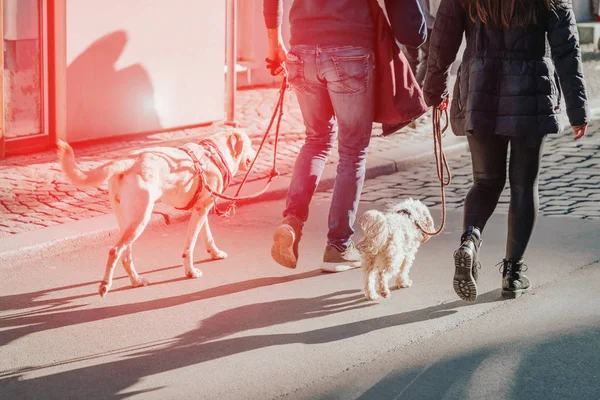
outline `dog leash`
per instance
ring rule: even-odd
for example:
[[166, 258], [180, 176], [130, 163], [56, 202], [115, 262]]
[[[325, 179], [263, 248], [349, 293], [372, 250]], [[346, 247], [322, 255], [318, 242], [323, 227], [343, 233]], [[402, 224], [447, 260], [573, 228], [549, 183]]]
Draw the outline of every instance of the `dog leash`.
[[[440, 227], [435, 232], [427, 232], [414, 218], [413, 220], [418, 229], [423, 233], [429, 236], [437, 236], [443, 231], [446, 221], [446, 210], [445, 187], [450, 185], [451, 181], [451, 174], [446, 157], [443, 150], [442, 138], [449, 125], [448, 108], [442, 110], [434, 106], [432, 116], [433, 130], [434, 152], [436, 164], [436, 170], [439, 182], [440, 182], [442, 205], [442, 219]], [[445, 116], [445, 124], [442, 128], [442, 116]], [[443, 176], [445, 171], [447, 179]]]
[[[269, 124], [254, 158], [234, 196], [225, 195], [211, 189], [207, 183], [203, 171], [199, 174], [204, 186], [213, 197], [215, 213], [219, 216], [228, 217], [235, 213], [236, 202], [241, 201], [250, 200], [258, 197], [265, 193], [269, 188], [273, 180], [280, 175], [276, 165], [277, 159], [277, 152], [281, 122], [283, 115], [285, 92], [290, 88], [288, 83], [287, 72], [282, 64], [283, 77], [278, 100]], [[262, 150], [277, 116], [277, 121], [275, 131], [275, 138], [273, 156], [273, 165], [268, 177], [268, 181], [262, 190], [254, 194], [246, 196], [240, 196], [240, 193], [250, 174]], [[217, 205], [217, 198], [230, 201], [225, 210], [220, 210]]]

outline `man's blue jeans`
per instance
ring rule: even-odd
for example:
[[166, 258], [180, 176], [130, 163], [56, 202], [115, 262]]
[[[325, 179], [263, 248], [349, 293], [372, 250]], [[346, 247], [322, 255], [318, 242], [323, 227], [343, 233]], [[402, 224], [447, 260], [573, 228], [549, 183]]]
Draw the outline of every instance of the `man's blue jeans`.
[[296, 160], [283, 217], [294, 216], [303, 222], [307, 221], [310, 203], [337, 135], [338, 142], [339, 160], [328, 221], [328, 243], [342, 250], [347, 247], [354, 232], [353, 226], [365, 177], [365, 165], [372, 128], [374, 105], [374, 55], [371, 49], [349, 46], [339, 47], [301, 46], [291, 46], [286, 63], [289, 80], [296, 93], [306, 128], [306, 140]]

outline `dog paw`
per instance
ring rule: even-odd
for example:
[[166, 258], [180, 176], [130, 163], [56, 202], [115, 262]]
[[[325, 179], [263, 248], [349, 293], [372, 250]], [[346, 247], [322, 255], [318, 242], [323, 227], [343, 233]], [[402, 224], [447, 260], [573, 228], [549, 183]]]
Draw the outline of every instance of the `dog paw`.
[[379, 300], [380, 296], [378, 294], [374, 293], [366, 293], [365, 296], [368, 301], [375, 301]]
[[106, 282], [104, 281], [100, 283], [98, 291], [100, 296], [104, 298], [106, 296], [110, 289], [111, 285], [110, 285]]
[[213, 261], [214, 260], [222, 260], [227, 258], [228, 256], [229, 255], [225, 252], [217, 249], [215, 250], [209, 250], [209, 253]]
[[149, 285], [149, 281], [145, 278], [139, 277], [137, 281], [132, 282], [132, 287], [136, 288], [139, 287], [144, 287]]
[[189, 279], [190, 278], [196, 279], [201, 277], [202, 276], [202, 272], [199, 270], [195, 268], [191, 268], [190, 270], [186, 271], [186, 275]]
[[410, 288], [412, 286], [413, 282], [413, 281], [409, 279], [406, 279], [399, 282], [399, 288]]

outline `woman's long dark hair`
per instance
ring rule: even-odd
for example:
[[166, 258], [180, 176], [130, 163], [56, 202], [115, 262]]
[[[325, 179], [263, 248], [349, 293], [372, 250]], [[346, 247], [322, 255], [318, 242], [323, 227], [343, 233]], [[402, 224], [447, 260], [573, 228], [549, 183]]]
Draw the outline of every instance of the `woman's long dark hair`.
[[537, 23], [541, 12], [551, 10], [553, 7], [554, 0], [463, 0], [463, 5], [471, 19], [474, 21], [480, 20], [486, 25], [491, 27], [508, 29], [516, 27], [525, 27], [529, 25]]

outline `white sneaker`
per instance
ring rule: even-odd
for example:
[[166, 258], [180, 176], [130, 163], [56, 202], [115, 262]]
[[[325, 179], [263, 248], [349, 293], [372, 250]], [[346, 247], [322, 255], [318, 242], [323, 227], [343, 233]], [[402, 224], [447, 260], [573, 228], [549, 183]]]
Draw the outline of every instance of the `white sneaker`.
[[341, 272], [353, 269], [360, 268], [361, 264], [361, 257], [359, 252], [351, 241], [350, 246], [343, 251], [341, 251], [336, 247], [328, 244], [325, 250], [321, 267], [322, 271], [335, 273], [336, 272]]

